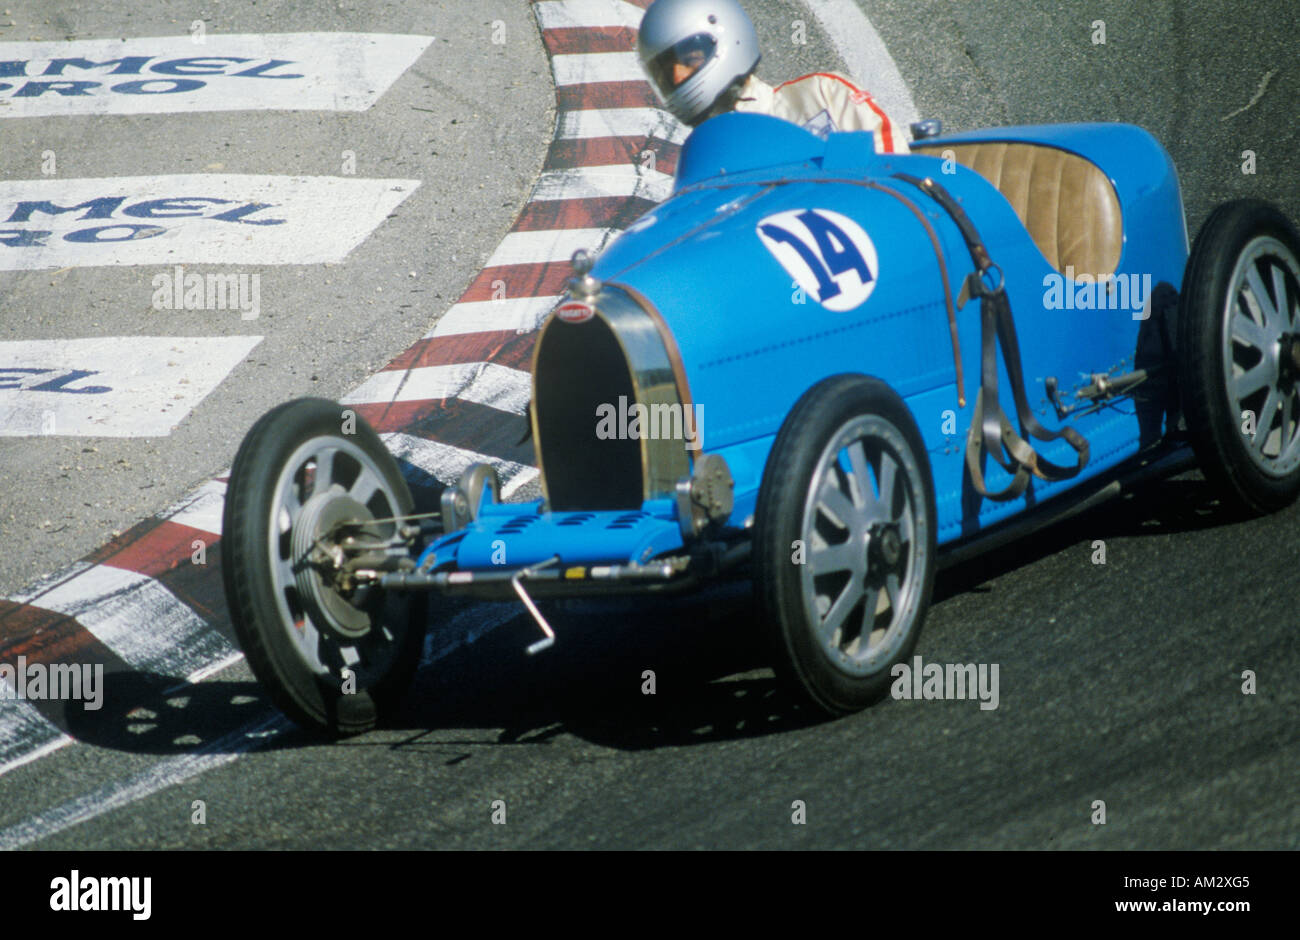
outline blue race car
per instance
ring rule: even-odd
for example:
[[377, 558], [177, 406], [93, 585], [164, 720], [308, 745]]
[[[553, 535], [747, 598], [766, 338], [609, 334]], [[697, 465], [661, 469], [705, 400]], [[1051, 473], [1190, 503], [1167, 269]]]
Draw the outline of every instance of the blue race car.
[[728, 114], [701, 125], [683, 146], [673, 196], [631, 226], [595, 260], [579, 255], [569, 290], [535, 340], [530, 420], [544, 498], [530, 503], [503, 504], [495, 471], [479, 464], [441, 494], [441, 512], [417, 514], [399, 467], [367, 425], [347, 429], [340, 405], [313, 398], [270, 411], [251, 429], [234, 462], [224, 513], [224, 580], [235, 629], [252, 668], [281, 708], [302, 725], [340, 734], [369, 729], [396, 705], [419, 660], [429, 594], [520, 599], [543, 631], [531, 653], [555, 642], [536, 597], [685, 590], [720, 577], [751, 577], [778, 675], [831, 716], [861, 709], [888, 692], [892, 666], [913, 654], [938, 565], [967, 557], [1195, 459], [1229, 502], [1259, 513], [1291, 503], [1300, 487], [1300, 235], [1274, 207], [1255, 201], [1230, 202], [1211, 214], [1190, 252], [1178, 179], [1168, 154], [1145, 130], [1120, 123], [1002, 128], [917, 141], [911, 155], [877, 155], [869, 133], [814, 134], [768, 116]]

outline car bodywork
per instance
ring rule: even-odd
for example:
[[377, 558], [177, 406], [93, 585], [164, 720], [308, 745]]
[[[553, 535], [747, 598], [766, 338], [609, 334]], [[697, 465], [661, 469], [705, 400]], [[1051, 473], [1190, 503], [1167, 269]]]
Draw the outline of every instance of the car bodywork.
[[[799, 397], [824, 377], [850, 372], [878, 377], [903, 397], [921, 432], [933, 475], [938, 546], [956, 549], [1071, 491], [1096, 493], [1098, 482], [1134, 468], [1141, 455], [1178, 453], [1168, 436], [1174, 417], [1159, 381], [1137, 382], [1135, 394], [1107, 387], [1107, 377], [1158, 375], [1160, 362], [1140, 361], [1161, 325], [1160, 297], [1177, 294], [1189, 250], [1178, 179], [1169, 156], [1147, 131], [1120, 123], [1001, 128], [919, 142], [911, 155], [877, 155], [869, 133], [838, 133], [823, 139], [775, 118], [735, 114], [708, 121], [691, 135], [681, 154], [674, 193], [607, 247], [541, 331], [534, 354], [532, 432], [542, 474], [543, 500], [500, 505], [490, 486], [444, 497], [444, 533], [420, 552], [416, 571], [388, 574], [385, 585], [499, 594], [522, 574], [550, 593], [572, 593], [597, 583], [625, 590], [688, 582], [743, 560], [769, 453], [782, 423]], [[965, 460], [981, 369], [981, 318], [961, 287], [971, 268], [966, 240], [948, 212], [897, 173], [940, 181], [973, 220], [1003, 279], [1019, 337], [1028, 401], [1044, 426], [1072, 425], [1090, 444], [1087, 466], [1069, 479], [1035, 479], [1023, 496], [999, 502], [973, 492]], [[1075, 456], [1064, 441], [1037, 444], [1046, 460], [1069, 465]], [[1009, 479], [998, 465], [989, 465], [990, 489]], [[633, 427], [638, 407], [656, 427]], [[1010, 389], [1005, 363], [998, 363], [1001, 389]], [[598, 434], [601, 413], [618, 419]]]

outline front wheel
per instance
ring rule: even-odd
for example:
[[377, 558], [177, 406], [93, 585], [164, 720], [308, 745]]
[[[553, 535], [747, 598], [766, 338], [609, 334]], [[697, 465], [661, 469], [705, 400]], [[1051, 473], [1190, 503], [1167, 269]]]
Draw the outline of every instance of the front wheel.
[[303, 727], [337, 736], [367, 731], [395, 711], [420, 659], [426, 607], [422, 596], [393, 596], [350, 570], [348, 562], [358, 552], [392, 550], [402, 519], [413, 511], [412, 497], [396, 463], [373, 430], [356, 414], [324, 399], [301, 399], [268, 411], [249, 431], [234, 460], [223, 513], [222, 563], [225, 591], [236, 635], [253, 672], [280, 709]]
[[860, 709], [883, 697], [892, 682], [891, 667], [912, 655], [932, 592], [935, 564], [935, 503], [930, 469], [921, 436], [903, 400], [883, 382], [863, 376], [841, 374], [818, 383], [799, 400], [783, 424], [766, 464], [756, 515], [755, 550], [757, 599], [768, 627], [778, 675], [826, 714], [843, 715]]
[[1178, 336], [1179, 382], [1189, 434], [1206, 476], [1233, 502], [1253, 512], [1273, 511], [1291, 503], [1300, 491], [1300, 261], [1300, 236], [1278, 209], [1257, 200], [1238, 200], [1219, 207], [1200, 230], [1188, 261], [1180, 303]]

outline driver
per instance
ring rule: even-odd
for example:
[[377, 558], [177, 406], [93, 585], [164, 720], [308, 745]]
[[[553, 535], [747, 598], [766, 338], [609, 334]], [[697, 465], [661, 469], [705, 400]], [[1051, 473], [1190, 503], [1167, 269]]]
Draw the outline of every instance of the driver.
[[823, 138], [832, 131], [872, 131], [877, 153], [908, 153], [905, 133], [865, 91], [840, 74], [820, 71], [773, 87], [759, 80], [754, 73], [760, 58], [757, 33], [738, 0], [655, 0], [644, 15], [638, 34], [638, 53], [642, 67], [663, 104], [680, 120], [693, 127], [714, 116], [731, 111], [763, 113], [794, 122]]

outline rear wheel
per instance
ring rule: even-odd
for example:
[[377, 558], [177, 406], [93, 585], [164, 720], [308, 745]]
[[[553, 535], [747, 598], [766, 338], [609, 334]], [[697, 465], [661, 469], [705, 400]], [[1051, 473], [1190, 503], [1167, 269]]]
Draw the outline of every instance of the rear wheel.
[[1180, 304], [1178, 349], [1181, 389], [1188, 431], [1205, 473], [1233, 503], [1253, 512], [1273, 511], [1291, 503], [1300, 491], [1300, 260], [1300, 236], [1278, 209], [1257, 200], [1239, 200], [1222, 205], [1212, 214], [1199, 233], [1188, 262]]
[[412, 496], [395, 462], [373, 430], [358, 416], [325, 399], [301, 399], [273, 409], [252, 427], [239, 449], [231, 473], [223, 515], [222, 566], [226, 594], [235, 632], [252, 670], [281, 711], [306, 728], [337, 735], [363, 732], [389, 716], [397, 707], [420, 659], [425, 617], [424, 595], [393, 595], [372, 584], [355, 582], [346, 575], [342, 545], [354, 552], [392, 542], [401, 524], [390, 520], [412, 513]]
[[843, 375], [826, 379], [803, 395], [783, 424], [767, 462], [757, 508], [755, 540], [756, 588], [769, 631], [778, 674], [822, 711], [839, 716], [862, 708], [883, 697], [892, 682], [891, 667], [913, 654], [931, 595], [935, 563], [934, 498], [930, 470], [920, 434], [903, 400], [883, 382], [863, 376]]

